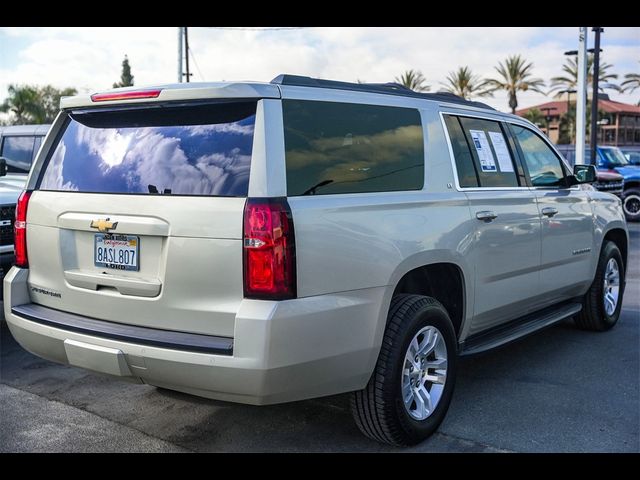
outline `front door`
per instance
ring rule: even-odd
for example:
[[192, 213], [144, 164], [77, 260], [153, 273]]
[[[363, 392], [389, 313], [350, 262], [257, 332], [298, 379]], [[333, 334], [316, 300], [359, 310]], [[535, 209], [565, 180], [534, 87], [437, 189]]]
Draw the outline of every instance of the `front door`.
[[593, 263], [599, 252], [594, 252], [594, 227], [589, 195], [587, 191], [578, 186], [566, 188], [566, 179], [568, 168], [547, 142], [537, 133], [523, 126], [511, 124], [510, 126], [532, 187], [535, 192], [542, 223], [542, 241], [540, 283], [541, 292], [546, 298], [546, 303], [550, 304], [581, 295], [593, 280]]

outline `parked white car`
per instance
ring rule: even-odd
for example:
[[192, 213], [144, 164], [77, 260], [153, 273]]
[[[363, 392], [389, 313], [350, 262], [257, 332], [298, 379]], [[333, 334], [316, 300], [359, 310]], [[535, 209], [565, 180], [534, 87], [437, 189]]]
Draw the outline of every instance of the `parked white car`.
[[620, 318], [629, 240], [619, 197], [584, 186], [595, 179], [594, 166], [577, 165], [572, 172], [543, 134], [528, 121], [449, 94], [419, 94], [395, 84], [373, 85], [337, 82], [285, 75], [269, 83], [186, 84], [124, 89], [63, 99], [61, 111], [44, 142], [16, 208], [16, 265], [4, 279], [4, 311], [11, 333], [24, 348], [44, 358], [115, 376], [216, 399], [260, 405], [351, 392], [353, 412], [359, 428], [371, 438], [397, 445], [415, 444], [430, 435], [443, 420], [452, 397], [459, 355], [484, 352], [572, 316], [580, 328], [602, 331], [612, 328]]

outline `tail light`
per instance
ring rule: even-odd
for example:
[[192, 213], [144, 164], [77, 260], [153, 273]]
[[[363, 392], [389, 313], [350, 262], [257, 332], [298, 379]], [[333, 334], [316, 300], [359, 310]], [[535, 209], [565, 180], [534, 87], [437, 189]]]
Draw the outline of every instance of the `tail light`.
[[32, 192], [24, 190], [21, 194], [18, 199], [16, 207], [14, 229], [14, 245], [16, 261], [16, 266], [23, 268], [28, 268], [28, 263], [26, 237], [26, 231], [27, 221], [26, 223], [28, 203]]
[[91, 95], [91, 100], [94, 102], [108, 101], [123, 100], [128, 100], [152, 98], [157, 98], [160, 94], [162, 90], [160, 89], [152, 89], [150, 90], [141, 90], [121, 92], [98, 93]]
[[244, 211], [243, 246], [244, 276], [244, 296], [248, 298], [277, 300], [296, 298], [295, 239], [291, 211], [285, 198], [249, 198], [246, 203]]

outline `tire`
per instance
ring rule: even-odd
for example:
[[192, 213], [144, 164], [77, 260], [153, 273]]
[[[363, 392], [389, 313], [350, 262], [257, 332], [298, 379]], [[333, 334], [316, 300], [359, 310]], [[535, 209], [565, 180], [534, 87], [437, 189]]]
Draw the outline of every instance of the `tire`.
[[627, 221], [640, 221], [640, 189], [628, 189], [624, 191], [622, 200], [623, 204], [623, 210]]
[[[401, 294], [392, 298], [386, 329], [377, 363], [371, 378], [364, 389], [353, 393], [351, 399], [351, 410], [357, 425], [364, 435], [378, 441], [397, 446], [414, 445], [429, 437], [438, 427], [446, 415], [453, 393], [457, 369], [457, 341], [453, 325], [445, 308], [434, 298], [417, 295]], [[416, 402], [406, 407], [401, 386], [405, 385], [405, 392], [418, 392], [412, 388], [407, 388], [411, 383], [409, 379], [419, 376], [436, 404], [423, 419], [417, 419], [429, 409], [422, 409]], [[404, 375], [408, 351], [415, 336], [419, 346], [434, 344], [419, 370], [412, 368], [412, 374]], [[430, 377], [439, 379], [434, 383], [426, 382], [419, 372], [426, 372]], [[442, 364], [442, 357], [446, 360], [445, 369], [428, 366]], [[415, 393], [407, 397], [416, 398]]]
[[[583, 309], [575, 318], [576, 325], [581, 329], [593, 331], [605, 331], [611, 329], [617, 322], [619, 318], [623, 300], [625, 272], [621, 252], [614, 242], [606, 241], [602, 247], [594, 281], [583, 299]], [[618, 269], [618, 281], [617, 298], [614, 308], [605, 305], [607, 302], [605, 298], [605, 276], [612, 261]], [[615, 275], [609, 274], [609, 279], [614, 280]], [[612, 288], [612, 293], [614, 293], [611, 283], [606, 289]]]

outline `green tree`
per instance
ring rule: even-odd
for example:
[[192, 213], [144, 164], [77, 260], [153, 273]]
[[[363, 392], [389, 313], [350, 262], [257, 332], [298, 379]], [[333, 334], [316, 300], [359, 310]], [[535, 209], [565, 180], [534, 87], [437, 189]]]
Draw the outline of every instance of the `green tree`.
[[[562, 95], [559, 91], [570, 89], [576, 89], [578, 81], [578, 73], [577, 56], [566, 60], [562, 68], [564, 75], [551, 78], [550, 88], [549, 93], [556, 92], [556, 98]], [[620, 90], [620, 87], [609, 81], [619, 78], [617, 74], [610, 73], [608, 70], [614, 66], [605, 62], [600, 62], [599, 67], [599, 90], [609, 89]], [[587, 58], [587, 80], [588, 88], [591, 89], [593, 84], [594, 58], [593, 54], [589, 54]]]
[[40, 101], [37, 87], [30, 85], [17, 85], [11, 84], [8, 88], [7, 97], [0, 106], [0, 111], [7, 112], [11, 114], [10, 124], [29, 124], [40, 123], [39, 120], [43, 115], [43, 109]]
[[51, 123], [55, 118], [59, 110], [60, 101], [61, 97], [76, 95], [77, 91], [75, 88], [69, 87], [62, 89], [58, 89], [50, 85], [47, 85], [38, 89], [39, 101], [42, 108], [42, 116], [39, 118], [37, 123]]
[[127, 55], [126, 54], [122, 63], [122, 69], [120, 82], [114, 83], [112, 88], [126, 87], [134, 85], [134, 76], [131, 75], [131, 69]]
[[521, 116], [536, 125], [544, 125], [545, 121], [545, 117], [541, 110], [537, 108], [531, 108]]
[[481, 80], [479, 76], [473, 74], [471, 70], [468, 66], [464, 66], [455, 71], [449, 72], [446, 83], [441, 83], [445, 88], [445, 90], [461, 97], [467, 100], [474, 96], [482, 96], [493, 95], [490, 91], [486, 90], [486, 82]]
[[65, 88], [60, 90], [50, 85], [46, 85], [41, 87], [33, 85], [10, 85], [8, 89], [8, 96], [0, 107], [0, 111], [4, 112], [8, 112], [12, 115], [5, 123], [12, 124], [32, 124], [49, 123], [53, 121], [59, 110], [60, 97], [74, 95], [77, 93], [76, 88]]
[[426, 80], [423, 74], [418, 70], [411, 69], [404, 72], [400, 77], [396, 77], [395, 80], [397, 83], [401, 84], [410, 89], [417, 92], [426, 92], [430, 90], [430, 86], [426, 84]]
[[[621, 88], [623, 92], [633, 93], [636, 89], [640, 88], [640, 74], [636, 73], [629, 73], [624, 76], [625, 80], [621, 84]], [[640, 105], [640, 99], [637, 104]]]
[[527, 61], [519, 55], [511, 55], [503, 62], [499, 62], [498, 66], [494, 67], [499, 74], [499, 78], [487, 79], [487, 85], [491, 92], [498, 90], [506, 90], [509, 98], [508, 104], [514, 114], [518, 105], [517, 94], [518, 91], [527, 91], [529, 90], [544, 94], [545, 93], [542, 89], [544, 86], [544, 80], [537, 78], [532, 78], [533, 63]]

